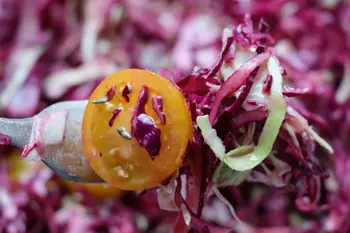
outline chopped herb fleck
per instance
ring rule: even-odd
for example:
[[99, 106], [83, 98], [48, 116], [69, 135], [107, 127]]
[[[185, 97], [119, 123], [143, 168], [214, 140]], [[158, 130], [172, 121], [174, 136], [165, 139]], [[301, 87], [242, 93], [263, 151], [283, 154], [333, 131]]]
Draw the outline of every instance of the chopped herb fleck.
[[130, 140], [132, 139], [131, 135], [128, 133], [124, 127], [119, 127], [118, 129], [117, 127], [117, 132], [124, 138]]
[[123, 90], [122, 93], [122, 97], [126, 100], [124, 101], [129, 102], [130, 100], [129, 96], [127, 96], [131, 93], [132, 89], [130, 84], [126, 84], [126, 85]]
[[108, 124], [111, 128], [112, 127], [114, 122], [116, 118], [122, 110], [121, 108], [118, 108], [114, 110], [113, 111], [112, 113], [113, 115], [110, 120]]
[[92, 103], [97, 104], [108, 102], [108, 98], [105, 96], [103, 97], [102, 97], [96, 100], [93, 100]]
[[106, 96], [104, 96], [96, 100], [93, 100], [92, 103], [96, 104], [105, 103], [109, 101], [113, 98], [113, 97], [115, 93], [116, 87], [115, 85], [113, 86], [107, 91]]

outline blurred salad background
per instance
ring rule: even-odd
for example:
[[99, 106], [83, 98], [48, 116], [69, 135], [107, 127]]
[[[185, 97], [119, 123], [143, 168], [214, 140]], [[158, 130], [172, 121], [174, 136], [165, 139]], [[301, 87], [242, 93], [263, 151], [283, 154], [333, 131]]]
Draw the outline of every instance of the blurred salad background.
[[[253, 183], [225, 187], [221, 191], [234, 207], [239, 218], [250, 224], [243, 229], [235, 228], [233, 232], [245, 233], [338, 232], [350, 232], [350, 124], [350, 1], [335, 0], [152, 0], [0, 0], [0, 116], [17, 118], [30, 117], [56, 101], [87, 99], [101, 80], [119, 70], [134, 67], [148, 69], [178, 81], [202, 67], [211, 67], [216, 63], [221, 50], [223, 29], [235, 27], [244, 20], [246, 14], [251, 14], [253, 22], [257, 24], [263, 18], [270, 37], [265, 39], [275, 45], [276, 53], [286, 71], [286, 79], [296, 87], [309, 90], [302, 98], [304, 113], [311, 124], [319, 126], [321, 135], [329, 141], [335, 152], [332, 156], [316, 149], [324, 177], [310, 180], [299, 174], [292, 174], [290, 179], [297, 184], [296, 188], [284, 184], [271, 186], [268, 179], [265, 184]], [[171, 232], [178, 213], [160, 210], [155, 190], [144, 193], [124, 192], [111, 187], [74, 184], [63, 181], [42, 165], [20, 160], [20, 151], [4, 146], [0, 151], [0, 231], [5, 233], [38, 232], [66, 233], [97, 232], [125, 233], [142, 232], [162, 233]], [[217, 226], [230, 226], [233, 220], [228, 207], [216, 196], [209, 197], [202, 213], [203, 219]], [[224, 232], [217, 228], [215, 233]], [[197, 88], [194, 84], [187, 88]]]

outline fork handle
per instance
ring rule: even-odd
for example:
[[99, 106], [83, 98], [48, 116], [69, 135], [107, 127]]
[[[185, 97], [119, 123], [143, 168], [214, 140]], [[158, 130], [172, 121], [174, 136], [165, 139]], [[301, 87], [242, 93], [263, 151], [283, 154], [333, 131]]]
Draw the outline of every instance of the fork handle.
[[26, 144], [28, 144], [30, 137], [32, 128], [33, 118], [13, 119], [4, 118], [0, 118], [0, 133], [8, 136], [11, 137], [11, 145], [15, 146], [19, 148], [23, 148]]

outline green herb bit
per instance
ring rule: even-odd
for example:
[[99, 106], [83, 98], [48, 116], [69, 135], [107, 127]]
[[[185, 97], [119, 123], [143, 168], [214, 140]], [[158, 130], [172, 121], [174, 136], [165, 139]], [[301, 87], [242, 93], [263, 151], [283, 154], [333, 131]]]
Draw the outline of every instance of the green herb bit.
[[119, 134], [120, 135], [124, 138], [130, 140], [132, 139], [131, 135], [128, 133], [124, 127], [120, 127], [116, 129], [118, 130], [117, 131]]
[[103, 97], [102, 97], [96, 100], [92, 100], [92, 103], [95, 104], [99, 104], [108, 102], [108, 98], [105, 96]]

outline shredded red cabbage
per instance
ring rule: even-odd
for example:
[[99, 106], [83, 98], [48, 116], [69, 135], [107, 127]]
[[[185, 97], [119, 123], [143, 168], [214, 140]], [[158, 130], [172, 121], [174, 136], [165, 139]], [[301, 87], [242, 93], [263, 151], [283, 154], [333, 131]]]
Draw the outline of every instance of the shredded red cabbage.
[[163, 111], [163, 100], [161, 96], [155, 96], [153, 97], [152, 98], [152, 105], [153, 109], [157, 114], [160, 119], [162, 124], [166, 124], [166, 117], [164, 112]]
[[112, 113], [112, 116], [108, 123], [109, 126], [112, 127], [115, 120], [119, 114], [122, 110], [121, 108], [116, 108], [118, 109], [114, 109]]
[[[208, 73], [208, 78], [213, 77], [218, 73], [225, 59], [225, 55], [226, 57], [229, 53], [229, 49], [230, 49], [233, 42], [233, 37], [228, 37], [226, 41], [220, 54], [220, 58], [216, 65], [215, 65], [213, 69], [212, 68], [209, 74]], [[231, 59], [233, 59], [232, 57]]]
[[159, 153], [161, 147], [160, 136], [161, 138], [161, 133], [160, 129], [156, 126], [154, 121], [152, 117], [151, 117], [145, 113], [145, 106], [148, 100], [149, 94], [148, 86], [143, 86], [141, 90], [134, 110], [134, 114], [131, 121], [131, 135], [137, 139], [140, 145], [146, 149], [153, 161]]
[[298, 97], [302, 95], [308, 94], [309, 90], [305, 88], [304, 89], [298, 88], [289, 87], [285, 87], [283, 91], [283, 95], [284, 95], [288, 97]]
[[272, 83], [272, 76], [269, 74], [266, 78], [265, 82], [264, 80], [263, 92], [269, 94], [270, 92], [271, 87]]
[[257, 55], [245, 64], [245, 66], [241, 66], [238, 70], [229, 77], [227, 81], [221, 86], [219, 91], [218, 91], [216, 96], [215, 101], [212, 107], [213, 108], [210, 114], [210, 119], [212, 124], [215, 120], [217, 113], [218, 113], [221, 102], [227, 95], [231, 94], [236, 91], [245, 83], [248, 78], [250, 73], [256, 68], [264, 62], [271, 54], [269, 50], [265, 52]]
[[254, 69], [256, 70], [253, 70], [245, 84], [242, 87], [242, 91], [239, 96], [231, 106], [225, 108], [224, 111], [230, 113], [232, 117], [233, 116], [238, 112], [241, 107], [243, 103], [246, 99], [250, 91], [253, 84], [253, 82], [258, 71], [258, 68]]
[[128, 95], [131, 93], [132, 89], [131, 85], [130, 84], [126, 84], [126, 85], [122, 91], [122, 97], [124, 98], [127, 103], [128, 101], [129, 103], [130, 99]]
[[113, 85], [108, 91], [106, 95], [109, 102], [111, 99], [112, 99], [115, 93], [116, 87], [116, 85]]

